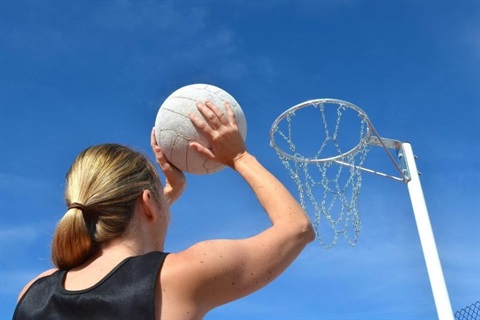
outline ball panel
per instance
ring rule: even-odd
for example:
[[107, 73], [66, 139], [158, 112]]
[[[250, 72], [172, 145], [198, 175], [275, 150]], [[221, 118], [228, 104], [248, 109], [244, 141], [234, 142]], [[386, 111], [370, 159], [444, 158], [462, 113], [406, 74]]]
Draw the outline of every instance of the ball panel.
[[210, 174], [223, 170], [226, 166], [223, 165], [213, 161], [207, 159], [203, 165], [202, 167], [202, 171], [206, 173]]
[[156, 130], [163, 130], [170, 129], [175, 131], [179, 135], [185, 138], [185, 139], [193, 141], [194, 140], [208, 147], [211, 146], [207, 138], [198, 132], [191, 122], [188, 116], [191, 112], [198, 112], [197, 110], [193, 110], [192, 108], [185, 104], [183, 100], [180, 100], [181, 103], [171, 104], [178, 107], [170, 108], [169, 104], [165, 107], [161, 107], [157, 115], [156, 124]]
[[188, 145], [188, 140], [182, 137], [178, 136], [175, 139], [175, 143], [173, 144], [171, 149], [170, 152], [170, 156], [169, 160], [178, 168], [183, 171], [187, 171], [187, 158], [186, 156], [189, 148]]
[[185, 171], [195, 174], [210, 174], [219, 171], [225, 167], [225, 166], [213, 161], [207, 159], [200, 154], [196, 151], [190, 148], [188, 148], [185, 155], [186, 163], [186, 167]]

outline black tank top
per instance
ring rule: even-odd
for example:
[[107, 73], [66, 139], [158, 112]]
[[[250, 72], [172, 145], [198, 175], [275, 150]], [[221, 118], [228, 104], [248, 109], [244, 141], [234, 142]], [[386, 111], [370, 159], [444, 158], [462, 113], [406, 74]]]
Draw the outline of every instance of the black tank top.
[[152, 252], [145, 255], [127, 258], [118, 265], [98, 283], [91, 288], [75, 291], [64, 290], [63, 284], [67, 271], [60, 270], [48, 276], [39, 279], [33, 283], [18, 303], [13, 318], [15, 320], [51, 320], [55, 319], [82, 320], [90, 319], [94, 320], [113, 319], [138, 320], [142, 319], [151, 320], [155, 318], [155, 291], [158, 275], [167, 254], [162, 252]]

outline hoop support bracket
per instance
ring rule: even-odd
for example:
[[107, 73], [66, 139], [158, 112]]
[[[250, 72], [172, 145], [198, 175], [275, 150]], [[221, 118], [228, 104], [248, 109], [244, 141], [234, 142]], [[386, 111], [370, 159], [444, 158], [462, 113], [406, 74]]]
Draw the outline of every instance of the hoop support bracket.
[[[405, 156], [405, 151], [402, 142], [398, 140], [386, 138], [380, 138], [372, 125], [371, 127], [375, 135], [370, 136], [367, 142], [370, 145], [374, 146], [383, 147], [392, 162], [399, 173], [401, 177], [392, 176], [376, 171], [364, 168], [360, 168], [361, 170], [387, 177], [404, 182], [405, 183], [409, 182], [411, 179], [410, 171]], [[391, 153], [389, 149], [394, 149], [396, 152], [396, 159]]]
[[[402, 142], [398, 140], [391, 139], [385, 138], [381, 138], [371, 135], [367, 141], [367, 144], [370, 145], [384, 148], [387, 154], [397, 170], [400, 176], [400, 177], [388, 174], [360, 166], [356, 166], [346, 162], [338, 160], [332, 160], [336, 163], [342, 165], [356, 168], [362, 171], [389, 178], [394, 180], [403, 182], [404, 183], [408, 183], [411, 179], [410, 173], [407, 162], [405, 158], [405, 153]], [[392, 155], [389, 149], [393, 149], [396, 151], [397, 159]]]

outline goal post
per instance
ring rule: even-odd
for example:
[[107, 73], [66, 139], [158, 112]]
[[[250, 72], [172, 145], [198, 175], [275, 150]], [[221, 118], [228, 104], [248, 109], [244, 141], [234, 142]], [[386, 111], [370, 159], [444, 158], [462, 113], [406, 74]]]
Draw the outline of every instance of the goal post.
[[[332, 248], [337, 242], [341, 234], [352, 247], [357, 243], [361, 225], [359, 210], [359, 198], [362, 182], [361, 172], [366, 172], [396, 180], [407, 184], [424, 258], [438, 316], [440, 320], [454, 320], [453, 313], [428, 213], [412, 148], [410, 143], [381, 137], [364, 111], [354, 104], [339, 99], [316, 99], [300, 103], [283, 112], [273, 123], [270, 132], [270, 144], [274, 149], [298, 188], [300, 205], [309, 213], [313, 212], [313, 225], [319, 242], [326, 248]], [[372, 146], [383, 148], [397, 171], [395, 175], [389, 174], [373, 169], [365, 167], [364, 162]], [[329, 242], [323, 232], [333, 234]], [[389, 151], [396, 150], [396, 157]]]
[[402, 143], [405, 155], [405, 159], [407, 163], [410, 177], [407, 185], [412, 205], [419, 236], [422, 249], [432, 290], [438, 316], [440, 320], [453, 320], [454, 318], [446, 284], [433, 232], [418, 172], [416, 165], [415, 157], [410, 143]]

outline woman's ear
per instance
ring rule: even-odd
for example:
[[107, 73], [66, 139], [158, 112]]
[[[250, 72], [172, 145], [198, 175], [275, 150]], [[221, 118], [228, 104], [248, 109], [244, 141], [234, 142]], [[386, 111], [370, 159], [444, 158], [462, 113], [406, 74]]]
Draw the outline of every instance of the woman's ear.
[[144, 190], [140, 199], [140, 208], [141, 214], [149, 220], [154, 220], [156, 219], [154, 203], [154, 199], [150, 190]]

